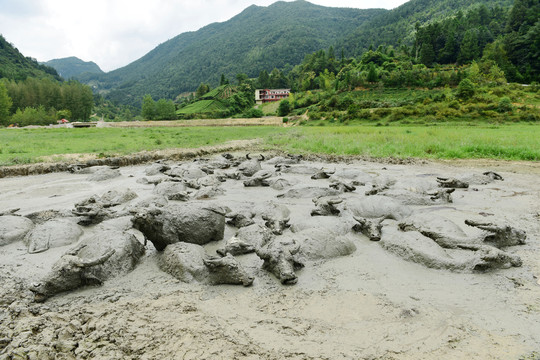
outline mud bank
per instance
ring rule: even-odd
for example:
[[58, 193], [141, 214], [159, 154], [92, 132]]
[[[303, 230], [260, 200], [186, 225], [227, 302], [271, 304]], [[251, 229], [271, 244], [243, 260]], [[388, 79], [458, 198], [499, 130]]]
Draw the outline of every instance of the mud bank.
[[85, 167], [96, 166], [125, 166], [143, 164], [154, 161], [166, 159], [173, 160], [185, 160], [222, 152], [238, 151], [244, 149], [255, 147], [261, 141], [257, 140], [239, 140], [228, 142], [222, 145], [192, 149], [175, 149], [152, 151], [148, 151], [122, 156], [115, 157], [97, 158], [93, 156], [82, 155], [80, 160], [69, 162], [65, 162], [41, 163], [25, 165], [0, 167], [0, 178], [18, 176], [23, 176], [45, 174], [56, 172], [63, 172], [67, 171], [75, 164]]
[[[504, 248], [505, 254], [520, 258], [520, 266], [504, 266], [483, 271], [455, 271], [445, 268], [433, 268], [382, 245], [383, 241], [370, 241], [367, 236], [338, 225], [352, 221], [342, 203], [336, 205], [341, 212], [339, 216], [312, 217], [310, 213], [316, 205], [310, 196], [314, 188], [333, 189], [331, 179], [312, 180], [310, 171], [321, 169], [337, 174], [356, 174], [355, 190], [337, 194], [345, 200], [370, 198], [364, 194], [377, 189], [382, 194], [399, 188], [399, 182], [415, 185], [441, 177], [471, 178], [470, 174], [482, 174], [492, 168], [422, 162], [405, 164], [369, 162], [351, 159], [338, 163], [302, 160], [299, 164], [277, 168], [268, 159], [261, 162], [262, 169], [289, 182], [281, 191], [270, 187], [245, 187], [242, 180], [228, 178], [219, 185], [220, 190], [205, 201], [227, 206], [234, 212], [242, 212], [247, 204], [264, 204], [270, 201], [290, 208], [289, 225], [277, 239], [290, 236], [301, 228], [343, 228], [356, 250], [340, 256], [318, 257], [307, 251], [295, 285], [284, 286], [274, 274], [264, 269], [262, 260], [254, 253], [238, 256], [239, 262], [255, 276], [252, 287], [225, 285], [212, 286], [179, 280], [159, 269], [160, 254], [149, 240], [146, 244], [146, 253], [132, 272], [105, 281], [102, 286], [89, 286], [53, 296], [44, 303], [35, 303], [30, 287], [72, 246], [62, 246], [32, 255], [23, 240], [0, 246], [0, 359], [145, 359], [168, 358], [198, 359], [514, 359], [538, 357], [540, 352], [540, 188], [537, 175], [526, 171], [497, 169], [504, 180], [472, 185], [452, 192], [452, 203], [407, 206], [415, 213], [427, 214], [435, 221], [444, 217], [458, 224], [468, 239], [476, 239], [483, 232], [462, 222], [467, 219], [481, 220], [495, 224], [508, 224], [526, 232], [526, 243]], [[19, 207], [18, 215], [26, 215], [45, 210], [69, 213], [75, 205], [95, 194], [102, 195], [109, 191], [132, 190], [139, 197], [109, 209], [120, 209], [154, 194], [155, 187], [145, 165], [121, 167], [119, 175], [103, 181], [90, 180], [89, 174], [62, 172], [0, 179], [0, 212]], [[203, 247], [210, 254], [223, 247], [239, 229], [226, 224], [223, 240], [210, 242]], [[83, 242], [95, 235], [99, 225], [84, 226]], [[166, 161], [169, 167], [192, 165], [192, 161]], [[462, 250], [445, 250], [457, 258]], [[383, 226], [392, 226], [398, 220], [388, 219]], [[187, 204], [178, 200], [169, 200], [169, 204]], [[419, 247], [422, 256], [428, 251]]]

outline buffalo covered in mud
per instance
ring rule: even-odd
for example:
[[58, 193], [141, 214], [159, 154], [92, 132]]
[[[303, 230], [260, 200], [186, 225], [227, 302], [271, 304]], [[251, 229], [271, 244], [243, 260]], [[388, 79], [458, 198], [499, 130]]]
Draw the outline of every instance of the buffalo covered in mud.
[[[367, 172], [359, 167], [343, 166], [321, 167], [294, 155], [273, 157], [224, 154], [182, 163], [160, 161], [147, 166], [136, 182], [141, 189], [114, 189], [77, 201], [72, 208], [24, 215], [13, 209], [0, 209], [0, 247], [22, 241], [32, 256], [44, 256], [54, 248], [66, 248], [52, 265], [43, 271], [28, 288], [34, 293], [36, 301], [43, 301], [52, 296], [89, 285], [96, 285], [134, 270], [144, 258], [145, 250], [158, 252], [159, 269], [183, 282], [196, 282], [208, 285], [229, 284], [252, 285], [261, 276], [269, 276], [282, 284], [291, 285], [300, 281], [302, 274], [317, 264], [353, 254], [362, 242], [376, 241], [386, 250], [406, 260], [431, 268], [470, 273], [521, 266], [522, 261], [511, 249], [526, 243], [526, 232], [494, 216], [489, 221], [472, 215], [460, 222], [443, 217], [438, 210], [443, 209], [461, 215], [455, 197], [464, 198], [472, 191], [482, 191], [478, 187], [505, 180], [492, 171], [460, 177], [433, 176], [405, 179]], [[100, 168], [94, 170], [85, 167], [88, 182], [103, 182], [121, 175], [122, 169]], [[245, 267], [242, 258], [255, 255], [258, 260]]]

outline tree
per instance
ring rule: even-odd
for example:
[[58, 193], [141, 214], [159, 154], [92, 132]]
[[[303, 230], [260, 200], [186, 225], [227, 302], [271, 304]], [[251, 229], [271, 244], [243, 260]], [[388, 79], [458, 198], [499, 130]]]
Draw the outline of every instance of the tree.
[[513, 8], [510, 12], [507, 27], [507, 34], [504, 39], [504, 46], [509, 59], [518, 71], [515, 81], [540, 81], [540, 63], [538, 59], [540, 52], [540, 1], [536, 0], [515, 0]]
[[265, 89], [270, 87], [270, 77], [267, 71], [266, 70], [262, 70], [260, 73], [257, 81], [259, 89], [260, 88]]
[[282, 72], [276, 68], [274, 68], [270, 74], [270, 87], [275, 88], [273, 89], [283, 88], [287, 86], [287, 81], [285, 77], [284, 79]]
[[151, 96], [152, 95], [146, 94], [143, 98], [141, 109], [142, 114], [143, 118], [147, 120], [151, 120], [155, 119], [156, 114], [156, 110], [155, 103]]
[[68, 119], [66, 120], [72, 119], [72, 115], [70, 110], [59, 110], [56, 114], [56, 119], [59, 120], [64, 119]]
[[444, 46], [439, 54], [439, 63], [444, 64], [448, 64], [457, 62], [458, 51], [459, 49], [455, 33], [450, 31], [446, 36], [446, 41]]
[[458, 58], [458, 62], [461, 64], [471, 61], [479, 57], [480, 53], [478, 42], [478, 33], [476, 29], [472, 29], [465, 32], [463, 40], [461, 44], [460, 51]]
[[[61, 89], [62, 95], [62, 106], [57, 107], [70, 110], [72, 115], [72, 119], [77, 120], [88, 120], [91, 114], [94, 102], [94, 97], [92, 91], [89, 87], [74, 80], [71, 80], [64, 84], [63, 84]], [[38, 102], [35, 106], [38, 104], [44, 106], [43, 102]]]
[[426, 43], [422, 45], [420, 52], [420, 62], [427, 66], [431, 66], [435, 62], [436, 56], [433, 46], [431, 43]]
[[155, 103], [155, 119], [160, 120], [172, 120], [176, 118], [176, 109], [174, 104], [172, 100], [160, 99]]
[[7, 90], [3, 82], [0, 82], [0, 124], [5, 125], [7, 125], [8, 119], [9, 121], [10, 110], [12, 105], [12, 101], [8, 94]]
[[278, 115], [281, 116], [285, 116], [289, 114], [291, 110], [291, 106], [289, 101], [286, 99], [285, 99], [281, 101], [278, 108]]
[[370, 63], [367, 77], [367, 81], [371, 83], [377, 82], [378, 80], [378, 76], [376, 68], [374, 64], [372, 63]]
[[196, 93], [196, 97], [199, 98], [203, 96], [208, 93], [211, 89], [209, 84], [201, 83], [197, 89]]
[[247, 81], [250, 78], [244, 73], [238, 73], [236, 76], [236, 77], [238, 84], [239, 85], [240, 85]]
[[227, 85], [229, 84], [229, 80], [226, 78], [224, 74], [221, 74], [220, 82], [220, 86]]

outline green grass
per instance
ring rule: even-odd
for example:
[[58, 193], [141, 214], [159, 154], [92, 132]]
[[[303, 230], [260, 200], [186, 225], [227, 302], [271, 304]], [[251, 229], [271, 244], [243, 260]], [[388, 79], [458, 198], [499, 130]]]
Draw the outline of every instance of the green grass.
[[376, 157], [406, 157], [450, 159], [479, 158], [514, 160], [540, 160], [540, 125], [517, 125], [479, 126], [448, 125], [444, 126], [346, 126], [304, 127], [294, 128], [285, 133], [273, 134], [266, 140], [271, 146], [278, 147], [286, 151], [297, 153], [318, 153], [342, 155], [366, 155]]
[[264, 115], [273, 115], [277, 114], [278, 106], [279, 108], [280, 101], [275, 101], [277, 102], [271, 102], [259, 105], [256, 105], [255, 108], [257, 108], [263, 111]]
[[366, 125], [280, 128], [276, 127], [210, 127], [176, 128], [131, 128], [49, 129], [0, 129], [0, 165], [8, 165], [38, 162], [44, 157], [56, 156], [60, 158], [64, 154], [95, 154], [101, 156], [122, 155], [140, 151], [173, 148], [192, 148], [220, 144], [230, 140], [263, 138], [266, 149], [278, 149], [293, 153], [314, 153], [344, 155], [364, 155], [376, 157], [407, 157], [453, 159], [476, 158], [540, 161], [540, 125], [509, 124], [507, 125], [446, 125], [432, 126], [402, 125], [382, 126]]
[[227, 107], [221, 102], [217, 100], [201, 100], [196, 102], [178, 110], [176, 114], [199, 114], [218, 111], [222, 111], [227, 110]]
[[60, 156], [64, 154], [94, 154], [102, 156], [122, 155], [147, 150], [153, 150], [173, 148], [194, 148], [219, 144], [232, 140], [263, 138], [280, 129], [271, 127], [216, 127], [170, 128], [131, 128], [127, 129], [117, 128], [56, 129], [0, 129], [0, 166], [38, 162], [45, 156]]

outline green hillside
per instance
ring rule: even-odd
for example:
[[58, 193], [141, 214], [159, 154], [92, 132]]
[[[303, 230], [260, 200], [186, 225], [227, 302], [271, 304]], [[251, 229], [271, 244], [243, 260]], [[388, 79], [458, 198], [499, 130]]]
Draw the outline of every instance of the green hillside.
[[[238, 95], [239, 91], [238, 87], [229, 85], [222, 85], [201, 96], [199, 99], [179, 109], [176, 113], [180, 118], [184, 118], [201, 117], [205, 118], [212, 117], [220, 117], [230, 115], [231, 99], [235, 99], [234, 95]], [[248, 94], [252, 94], [250, 90]]]
[[370, 20], [362, 24], [356, 29], [345, 36], [339, 43], [338, 48], [344, 48], [349, 55], [358, 55], [367, 50], [372, 44], [376, 47], [382, 44], [396, 46], [402, 44], [413, 45], [415, 38], [417, 22], [420, 26], [450, 17], [459, 12], [464, 13], [482, 4], [490, 8], [499, 7], [507, 11], [513, 4], [514, 0], [412, 0], [390, 11], [382, 13]]
[[24, 80], [27, 78], [48, 78], [60, 80], [60, 77], [54, 68], [52, 68], [45, 65], [41, 65], [35, 60], [23, 55], [0, 34], [0, 78], [4, 78], [12, 80]]
[[379, 44], [399, 46], [403, 44], [411, 47], [415, 44], [417, 27], [449, 18], [459, 13], [465, 13], [484, 4], [488, 8], [506, 14], [514, 0], [412, 0], [393, 10], [376, 9], [366, 10], [323, 7], [301, 0], [291, 2], [278, 2], [266, 7], [252, 6], [228, 21], [209, 25], [195, 32], [184, 33], [160, 45], [140, 59], [122, 68], [106, 74], [84, 74], [77, 77], [96, 88], [109, 99], [120, 103], [138, 105], [144, 94], [149, 93], [155, 98], [174, 98], [181, 93], [194, 90], [203, 82], [216, 87], [222, 74], [233, 79], [237, 73], [244, 73], [251, 78], [257, 77], [261, 71], [270, 71], [276, 67], [287, 73], [306, 56], [318, 50], [333, 46], [339, 59], [342, 49], [345, 56], [359, 56], [373, 44], [376, 48]]
[[256, 77], [262, 69], [269, 71], [275, 68], [283, 68], [288, 64], [295, 65], [301, 62], [305, 55], [322, 48], [327, 48], [343, 35], [352, 31], [363, 23], [387, 10], [367, 10], [330, 8], [314, 5], [305, 1], [279, 2], [267, 7], [252, 6], [228, 21], [209, 25], [195, 32], [184, 33], [160, 45], [140, 59], [122, 68], [100, 76], [88, 75], [78, 77], [83, 81], [95, 85], [111, 99], [119, 102], [137, 104], [145, 93], [149, 93], [155, 98], [175, 98], [179, 93], [196, 89], [201, 82], [207, 82], [214, 86], [219, 83], [220, 75], [224, 74], [231, 79], [238, 73], [245, 73], [250, 77]]
[[69, 79], [85, 73], [94, 74], [102, 74], [104, 73], [99, 67], [96, 63], [90, 61], [86, 62], [76, 57], [67, 57], [69, 58], [55, 59], [51, 60], [44, 63], [44, 64], [53, 68], [65, 79]]

